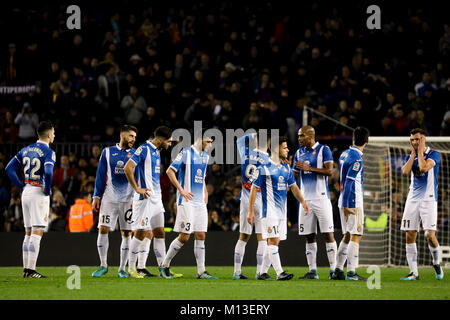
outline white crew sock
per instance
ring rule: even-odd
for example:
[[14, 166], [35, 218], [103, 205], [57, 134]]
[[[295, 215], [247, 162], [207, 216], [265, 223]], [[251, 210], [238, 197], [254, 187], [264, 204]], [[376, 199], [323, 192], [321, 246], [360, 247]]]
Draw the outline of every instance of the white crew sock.
[[326, 248], [328, 260], [330, 265], [330, 270], [335, 270], [336, 266], [336, 261], [337, 245], [335, 241], [331, 243], [326, 242]]
[[415, 276], [418, 276], [417, 257], [417, 248], [416, 243], [411, 243], [413, 244], [406, 244], [406, 254], [408, 265], [410, 269], [410, 272], [414, 273]]
[[198, 274], [201, 274], [206, 271], [205, 266], [205, 241], [203, 240], [195, 240], [194, 243], [194, 253], [197, 263], [197, 268]]
[[167, 253], [162, 264], [163, 267], [170, 267], [170, 264], [172, 260], [184, 244], [177, 239], [179, 238], [175, 238], [170, 245]]
[[305, 253], [306, 255], [307, 261], [309, 268], [309, 270], [317, 270], [316, 255], [317, 257], [317, 243], [315, 242], [311, 243], [306, 243], [306, 249]]
[[261, 274], [262, 268], [263, 270], [264, 255], [267, 249], [267, 241], [263, 240], [262, 241], [258, 241], [257, 252], [256, 251], [257, 267], [257, 274]]
[[138, 257], [139, 252], [143, 241], [138, 239], [135, 237], [133, 237], [130, 243], [130, 247], [129, 264], [129, 270], [136, 270], [136, 264]]
[[128, 263], [129, 258], [129, 254], [130, 250], [129, 249], [131, 236], [122, 236], [121, 248], [120, 255], [120, 263], [119, 270], [123, 270], [125, 271], [126, 264]]
[[97, 245], [100, 261], [100, 265], [104, 267], [107, 267], [107, 256], [109, 244], [109, 238], [108, 234], [103, 234], [99, 233], [98, 236], [97, 241]]
[[273, 266], [278, 277], [283, 271], [281, 264], [280, 258], [278, 250], [278, 246], [272, 245], [268, 245], [267, 248], [267, 250], [269, 254], [271, 263]]
[[336, 269], [338, 269], [343, 270], [345, 262], [346, 262], [347, 258], [348, 247], [348, 243], [341, 241], [337, 252], [337, 258]]
[[36, 268], [36, 264], [38, 257], [40, 249], [40, 242], [42, 237], [36, 234], [31, 234], [29, 242], [28, 251], [28, 269], [35, 270]]
[[239, 274], [241, 274], [242, 270], [241, 269], [243, 258], [245, 253], [245, 249], [247, 242], [243, 241], [239, 239], [236, 244], [235, 246], [234, 257], [234, 273]]
[[151, 239], [150, 239], [147, 237], [145, 237], [142, 241], [139, 249], [138, 258], [137, 268], [140, 269], [144, 269], [146, 265], [147, 259], [148, 257], [151, 244]]
[[158, 266], [161, 266], [163, 262], [166, 255], [165, 238], [154, 238], [153, 241], [153, 248], [156, 258]]
[[439, 245], [435, 248], [430, 245], [428, 245], [430, 252], [432, 256], [433, 261], [433, 265], [439, 265], [441, 262], [440, 246]]
[[347, 273], [350, 272], [355, 272], [359, 262], [359, 243], [352, 241], [350, 241], [348, 247], [348, 256]]
[[28, 249], [30, 238], [30, 236], [29, 235], [25, 235], [22, 248], [23, 258], [23, 265], [24, 269], [27, 269], [28, 267], [28, 260], [29, 254]]

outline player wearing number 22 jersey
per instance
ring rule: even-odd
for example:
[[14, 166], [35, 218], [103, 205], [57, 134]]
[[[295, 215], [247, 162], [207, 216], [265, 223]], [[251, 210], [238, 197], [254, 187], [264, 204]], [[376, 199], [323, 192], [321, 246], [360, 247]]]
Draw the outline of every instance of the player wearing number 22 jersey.
[[[240, 195], [240, 237], [235, 246], [234, 259], [234, 270], [233, 279], [247, 279], [248, 277], [240, 271], [245, 252], [245, 248], [252, 233], [253, 225], [248, 222], [247, 218], [249, 207], [249, 198], [251, 186], [259, 174], [258, 167], [269, 163], [269, 156], [267, 152], [267, 138], [260, 142], [255, 133], [251, 133], [243, 136], [237, 139], [237, 146], [241, 161], [242, 187]], [[261, 193], [257, 192], [255, 207], [255, 233], [257, 234], [258, 244], [256, 255], [257, 261], [257, 268], [255, 277], [259, 276], [262, 266], [264, 253], [267, 246], [267, 241], [262, 238], [261, 213]], [[257, 149], [252, 146], [258, 144]]]
[[[6, 172], [11, 180], [22, 192], [22, 204], [25, 233], [26, 233], [22, 248], [24, 270], [23, 277], [45, 278], [35, 270], [40, 247], [40, 242], [44, 231], [48, 224], [50, 205], [51, 184], [53, 175], [53, 170], [56, 157], [55, 153], [48, 145], [54, 141], [54, 128], [49, 122], [41, 122], [38, 127], [38, 132], [39, 140], [35, 143], [28, 146], [20, 150], [14, 158], [12, 158], [6, 167]], [[24, 178], [24, 183], [18, 179], [16, 171], [20, 166], [23, 170]]]

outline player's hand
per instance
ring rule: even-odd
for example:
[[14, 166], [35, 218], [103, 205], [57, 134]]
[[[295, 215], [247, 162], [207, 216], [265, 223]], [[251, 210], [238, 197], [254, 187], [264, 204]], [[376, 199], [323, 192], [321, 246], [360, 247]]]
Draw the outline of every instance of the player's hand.
[[247, 221], [250, 222], [248, 223], [252, 225], [254, 221], [255, 216], [253, 211], [249, 211], [247, 218]]
[[99, 212], [101, 200], [98, 198], [94, 198], [92, 202], [92, 207], [94, 211]]
[[307, 204], [306, 205], [306, 201], [302, 201], [304, 202], [301, 202], [303, 209], [304, 207], [305, 212], [305, 216], [309, 214], [309, 208]]
[[348, 218], [350, 214], [356, 215], [356, 213], [354, 209], [350, 209], [350, 208], [345, 207], [343, 208], [345, 219], [346, 217], [346, 221], [348, 221]]
[[184, 190], [180, 191], [180, 194], [187, 200], [193, 200], [194, 194], [190, 192], [188, 192], [183, 189]]
[[416, 150], [412, 144], [410, 140], [411, 154], [411, 156], [414, 160], [414, 158], [416, 154]]
[[143, 188], [137, 187], [139, 188], [135, 191], [139, 194], [141, 194], [144, 198], [145, 199], [149, 198], [150, 196], [151, 189], [149, 188]]
[[296, 165], [297, 168], [304, 171], [309, 171], [310, 169], [310, 167], [306, 162], [302, 161], [300, 162], [298, 162], [298, 166]]
[[425, 138], [421, 136], [419, 141], [418, 152], [419, 154], [423, 154], [425, 151]]

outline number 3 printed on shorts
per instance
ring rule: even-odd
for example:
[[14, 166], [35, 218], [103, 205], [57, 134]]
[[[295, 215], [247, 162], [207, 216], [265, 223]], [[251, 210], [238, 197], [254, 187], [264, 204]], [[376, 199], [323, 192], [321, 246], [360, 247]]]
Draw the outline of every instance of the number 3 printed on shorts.
[[186, 227], [185, 230], [188, 231], [190, 230], [191, 223], [186, 223]]

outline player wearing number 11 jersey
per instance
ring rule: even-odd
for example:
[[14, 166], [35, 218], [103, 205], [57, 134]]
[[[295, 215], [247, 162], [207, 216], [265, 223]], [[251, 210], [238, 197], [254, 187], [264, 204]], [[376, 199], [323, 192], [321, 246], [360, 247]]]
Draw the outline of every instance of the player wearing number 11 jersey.
[[[35, 278], [44, 278], [46, 277], [35, 271], [37, 259], [39, 254], [40, 244], [44, 231], [48, 224], [48, 219], [50, 207], [50, 201], [51, 185], [53, 174], [53, 169], [56, 157], [55, 153], [48, 145], [54, 141], [55, 135], [53, 125], [45, 121], [40, 123], [37, 129], [39, 140], [35, 143], [28, 146], [20, 150], [15, 157], [11, 159], [5, 169], [10, 179], [22, 192], [22, 204], [25, 232], [25, 236], [22, 247], [24, 271], [22, 277]], [[22, 167], [25, 179], [24, 184], [19, 180], [16, 171], [19, 167]]]

